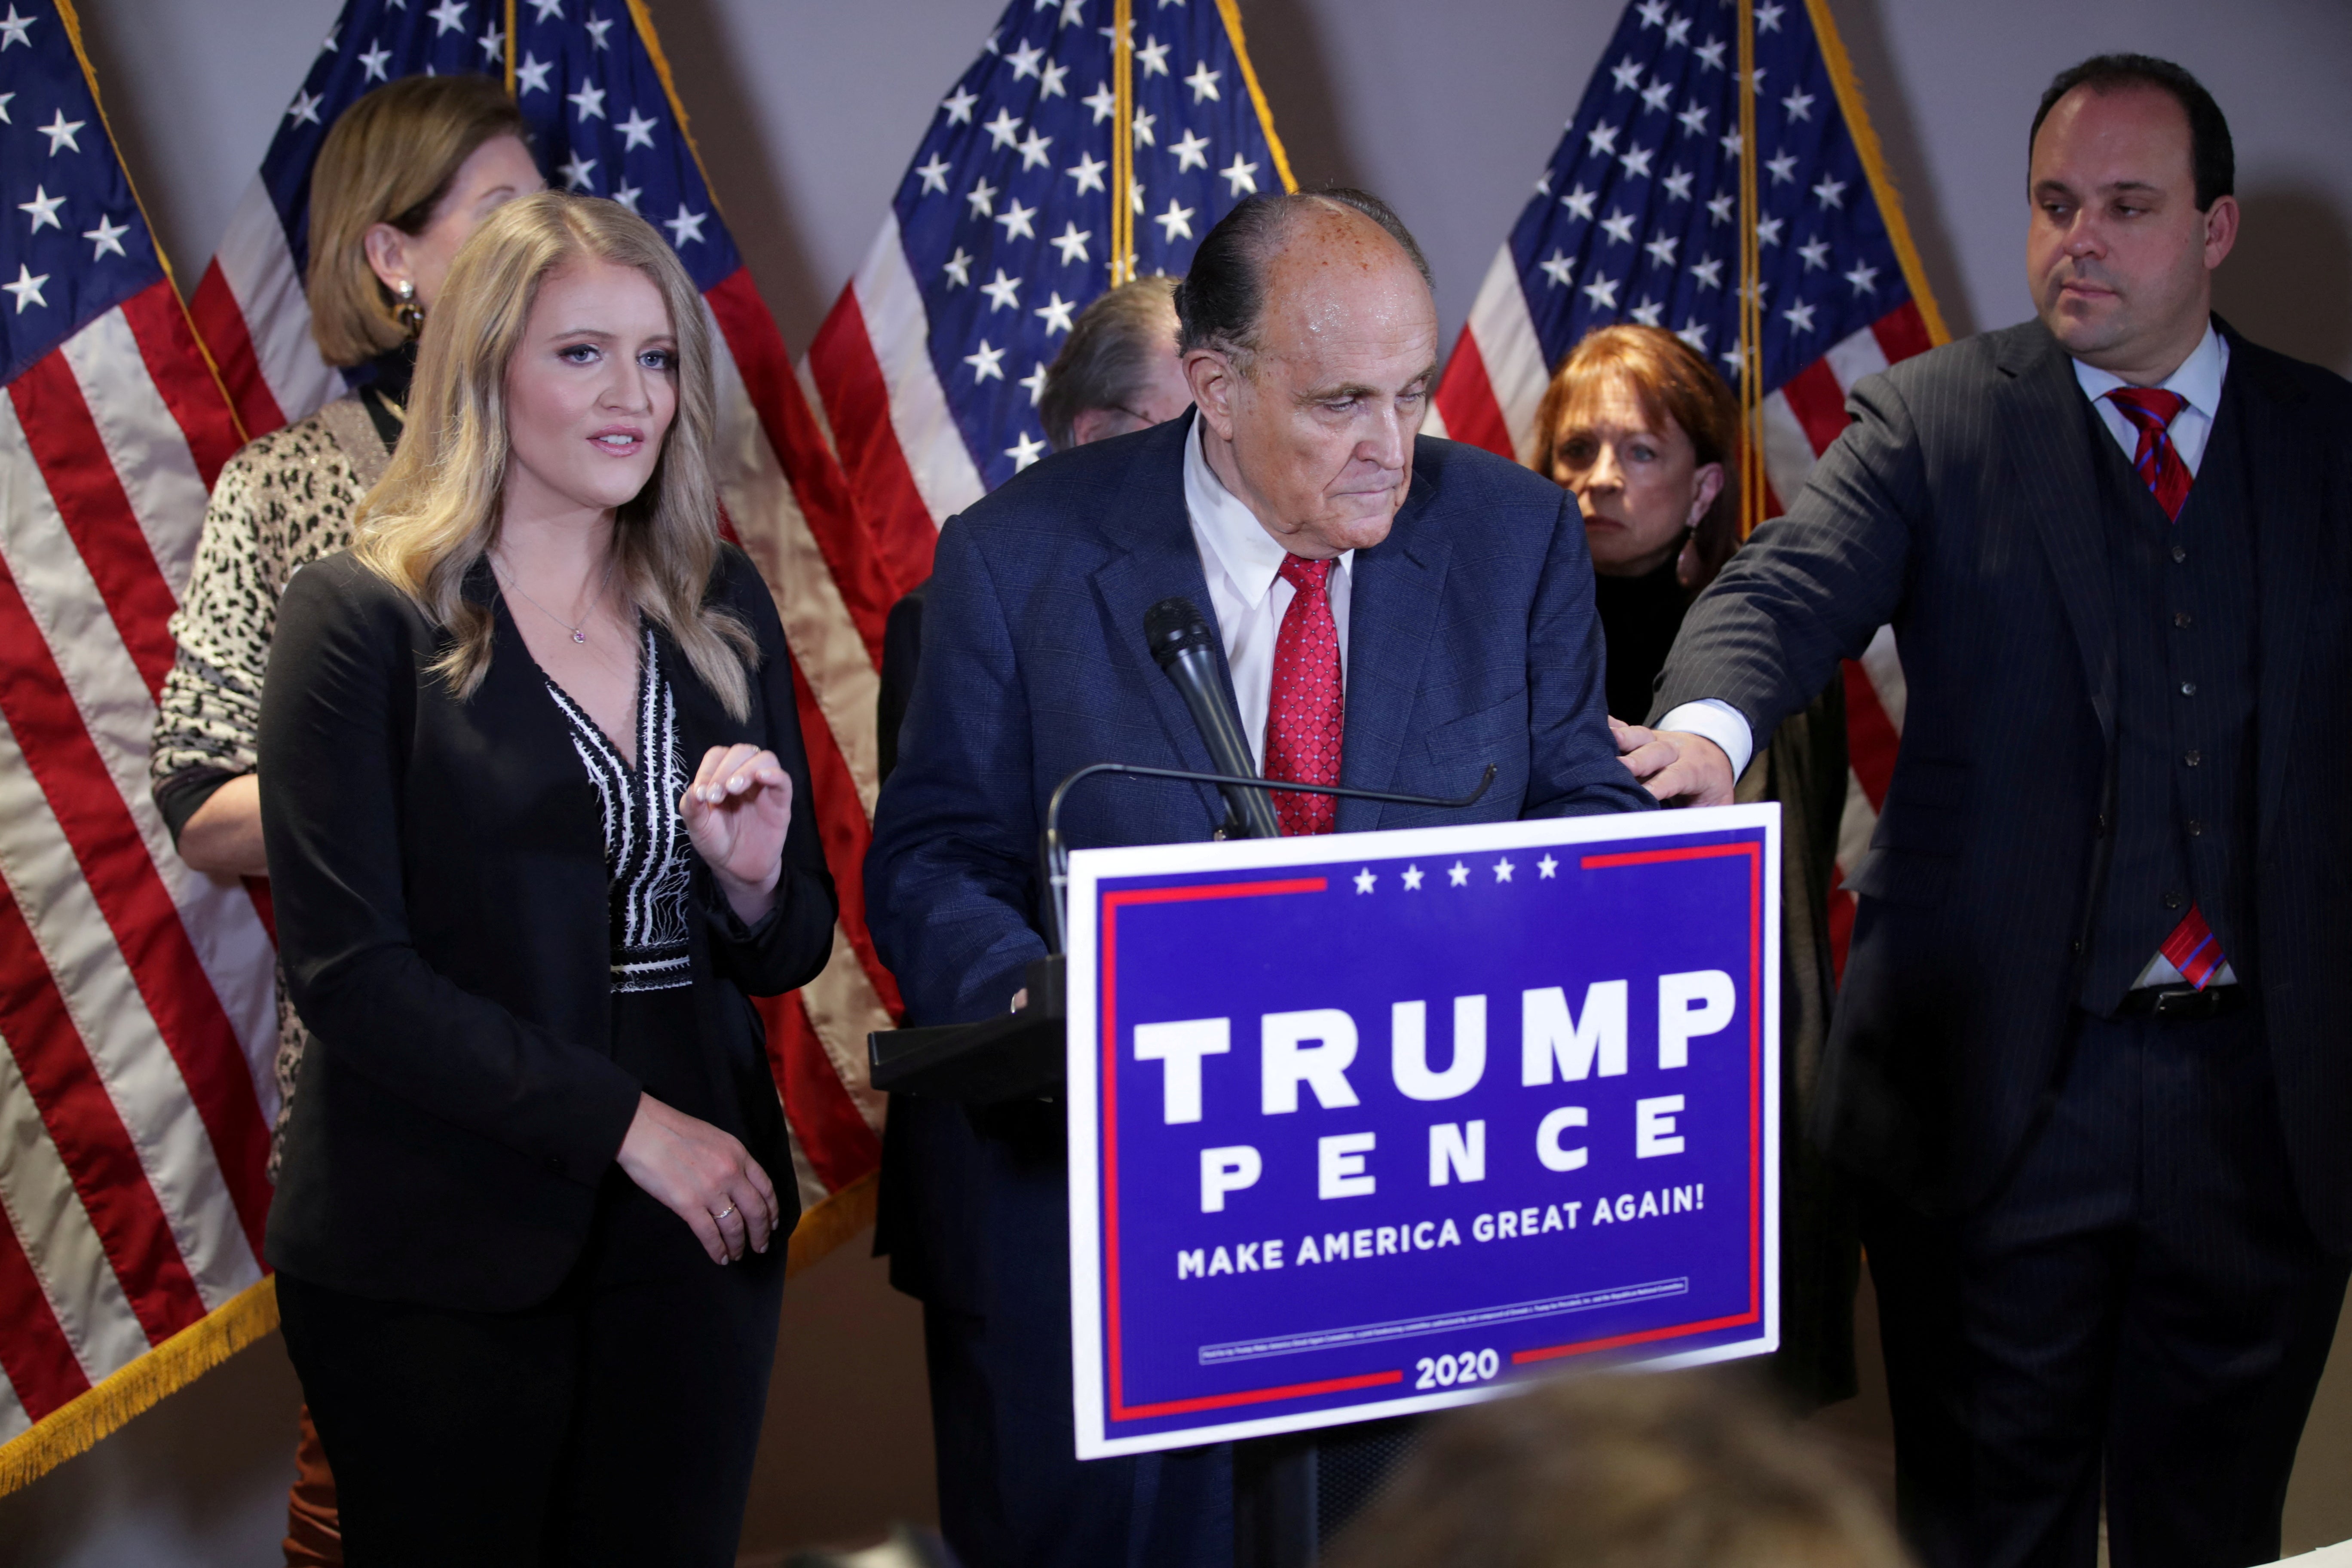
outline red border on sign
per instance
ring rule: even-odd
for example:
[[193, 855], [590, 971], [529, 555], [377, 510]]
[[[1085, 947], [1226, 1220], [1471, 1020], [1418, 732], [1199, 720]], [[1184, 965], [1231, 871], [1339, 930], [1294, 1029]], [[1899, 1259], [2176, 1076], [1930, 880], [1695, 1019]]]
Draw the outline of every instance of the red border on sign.
[[1744, 856], [1750, 861], [1750, 970], [1748, 997], [1750, 1025], [1750, 1303], [1747, 1312], [1621, 1335], [1514, 1352], [1511, 1360], [1522, 1364], [1755, 1323], [1761, 1319], [1761, 966], [1763, 843], [1752, 840], [1672, 848], [1582, 856], [1580, 868], [1590, 870]]
[[[1124, 1399], [1118, 1168], [1116, 962], [1118, 912], [1127, 906], [1325, 891], [1328, 878], [1309, 878], [1122, 890], [1102, 894], [1100, 946], [1102, 1208], [1109, 1412], [1112, 1421], [1148, 1419], [1402, 1383], [1403, 1369], [1129, 1406]], [[1746, 855], [1750, 863], [1750, 968], [1748, 998], [1750, 1019], [1750, 1301], [1747, 1312], [1596, 1339], [1513, 1352], [1513, 1364], [1523, 1364], [1748, 1325], [1761, 1319], [1761, 1114], [1762, 842], [1738, 842], [1584, 856], [1580, 868], [1592, 870]]]
[[1402, 1380], [1402, 1370], [1346, 1379], [1246, 1391], [1133, 1407], [1124, 1402], [1118, 1215], [1117, 1089], [1116, 956], [1118, 913], [1128, 906], [1325, 891], [1328, 878], [1308, 878], [1124, 890], [1103, 894], [1099, 960], [1102, 1058], [1099, 1072], [1101, 1105], [1102, 1179], [1108, 1357], [1111, 1419], [1126, 1420], [1180, 1414], [1222, 1406], [1341, 1391]]

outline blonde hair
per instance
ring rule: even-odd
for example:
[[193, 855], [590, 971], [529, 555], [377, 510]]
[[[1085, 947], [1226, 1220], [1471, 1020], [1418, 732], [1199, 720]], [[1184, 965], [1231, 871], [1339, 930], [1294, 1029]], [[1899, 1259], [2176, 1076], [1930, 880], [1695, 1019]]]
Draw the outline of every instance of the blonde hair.
[[330, 364], [355, 365], [399, 345], [406, 336], [394, 315], [394, 300], [367, 261], [363, 237], [378, 222], [415, 236], [426, 227], [467, 158], [486, 142], [504, 134], [528, 142], [527, 123], [501, 87], [487, 76], [405, 77], [364, 94], [339, 117], [321, 144], [310, 184], [309, 256], [305, 284], [314, 341]]
[[542, 285], [557, 270], [585, 257], [640, 271], [664, 298], [676, 342], [677, 406], [652, 477], [638, 496], [616, 509], [612, 544], [615, 584], [628, 603], [668, 634], [703, 682], [738, 721], [750, 713], [748, 666], [759, 657], [751, 633], [733, 613], [704, 599], [721, 549], [709, 453], [717, 417], [709, 330], [699, 296], [673, 251], [648, 223], [613, 201], [546, 191], [499, 207], [458, 252], [446, 285], [435, 331], [424, 341], [410, 396], [405, 433], [381, 482], [363, 500], [355, 518], [355, 556], [403, 593], [454, 639], [431, 668], [464, 700], [478, 689], [492, 656], [493, 616], [461, 592], [467, 574], [498, 541], [509, 456], [506, 377]]

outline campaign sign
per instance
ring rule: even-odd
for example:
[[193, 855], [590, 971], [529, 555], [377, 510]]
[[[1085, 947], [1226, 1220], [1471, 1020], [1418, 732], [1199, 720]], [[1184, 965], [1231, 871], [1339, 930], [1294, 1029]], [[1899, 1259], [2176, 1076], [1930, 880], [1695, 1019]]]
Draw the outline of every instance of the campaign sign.
[[1074, 1371], [1078, 1457], [1097, 1458], [1401, 1415], [1482, 1398], [1516, 1375], [1592, 1355], [1675, 1365], [1762, 1352], [1776, 1347], [1779, 806], [1762, 805], [1319, 837], [1081, 851], [1071, 857], [1067, 1072]]

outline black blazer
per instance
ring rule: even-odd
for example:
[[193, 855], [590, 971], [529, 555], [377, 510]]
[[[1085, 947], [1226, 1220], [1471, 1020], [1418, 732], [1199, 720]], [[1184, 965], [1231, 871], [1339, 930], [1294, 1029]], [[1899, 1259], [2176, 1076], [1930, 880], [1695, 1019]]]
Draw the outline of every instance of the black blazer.
[[[476, 695], [462, 703], [426, 668], [449, 641], [405, 597], [344, 552], [299, 572], [282, 600], [265, 685], [259, 738], [260, 800], [280, 951], [293, 1002], [315, 1037], [300, 1070], [266, 1239], [270, 1262], [305, 1280], [369, 1297], [480, 1311], [521, 1309], [551, 1294], [584, 1245], [596, 1194], [635, 1112], [640, 1087], [610, 1058], [609, 910], [600, 801], [542, 679], [486, 570], [477, 568], [465, 591], [496, 616], [492, 662]], [[746, 997], [799, 986], [825, 963], [837, 906], [816, 833], [783, 634], [771, 597], [747, 557], [727, 549], [710, 592], [754, 630], [761, 653], [748, 721], [734, 721], [666, 637], [662, 646], [687, 757], [740, 740], [772, 749], [793, 777], [795, 795], [776, 910], [755, 929], [743, 927], [698, 859], [689, 926], [697, 1015], [716, 1105], [740, 1107], [734, 1131], [768, 1170], [791, 1222], [795, 1184], [761, 1022]]]
[[[2038, 321], [1954, 343], [1859, 383], [1848, 403], [1854, 422], [1822, 458], [1787, 515], [1759, 529], [1686, 619], [1653, 711], [1708, 696], [1730, 701], [1765, 735], [1887, 621], [1895, 626], [1909, 693], [1901, 752], [1869, 855], [1850, 883], [1861, 899], [1815, 1127], [1833, 1151], [1926, 1207], [1965, 1208], [1992, 1193], [2056, 1090], [2082, 938], [2096, 895], [2098, 820], [2115, 743], [2117, 614], [2147, 612], [2115, 604], [2084, 401], [2065, 353]], [[2240, 419], [2252, 506], [2258, 593], [2254, 905], [2261, 973], [2252, 976], [2274, 1068], [2282, 1130], [2307, 1219], [2328, 1248], [2352, 1251], [2352, 1032], [2341, 1001], [2352, 944], [2352, 816], [2343, 805], [2352, 738], [2352, 388], [2338, 377], [2250, 343], [2222, 325], [2231, 350], [2221, 415]]]

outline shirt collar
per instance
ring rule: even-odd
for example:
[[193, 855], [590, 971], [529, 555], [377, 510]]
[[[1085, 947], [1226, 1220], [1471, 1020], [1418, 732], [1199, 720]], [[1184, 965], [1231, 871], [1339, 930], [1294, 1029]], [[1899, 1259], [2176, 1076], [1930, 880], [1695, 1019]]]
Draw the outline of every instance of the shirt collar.
[[[1266, 531], [1248, 506], [1227, 488], [1208, 463], [1204, 450], [1205, 422], [1196, 413], [1184, 462], [1184, 492], [1188, 512], [1197, 536], [1203, 541], [1238, 595], [1253, 610], [1262, 603], [1276, 580], [1289, 552]], [[1345, 574], [1352, 564], [1352, 550], [1338, 557], [1335, 570]]]
[[[2189, 407], [2210, 420], [2216, 416], [2229, 361], [2228, 344], [2210, 322], [2199, 344], [2160, 387], [2185, 397]], [[2095, 403], [2110, 392], [2127, 384], [2115, 374], [2075, 359], [2072, 361], [2074, 375], [2086, 396]]]

